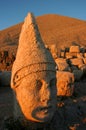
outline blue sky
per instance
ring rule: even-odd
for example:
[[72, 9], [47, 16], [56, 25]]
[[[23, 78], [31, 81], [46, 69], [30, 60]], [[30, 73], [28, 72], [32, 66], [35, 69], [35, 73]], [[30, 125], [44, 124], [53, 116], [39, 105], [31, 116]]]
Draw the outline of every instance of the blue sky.
[[2, 30], [18, 23], [22, 22], [27, 14], [29, 12], [33, 12], [35, 16], [38, 16], [46, 14], [57, 14], [65, 16], [67, 16], [80, 19], [82, 20], [86, 20], [86, 0], [1, 0], [0, 3], [0, 30]]

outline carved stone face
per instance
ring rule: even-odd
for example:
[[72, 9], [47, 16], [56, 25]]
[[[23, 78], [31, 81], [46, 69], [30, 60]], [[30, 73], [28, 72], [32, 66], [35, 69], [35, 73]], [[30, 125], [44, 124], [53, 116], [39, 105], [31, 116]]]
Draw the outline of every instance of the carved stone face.
[[27, 120], [30, 120], [38, 122], [46, 122], [51, 120], [53, 116], [56, 109], [56, 92], [57, 94], [56, 87], [56, 80], [55, 73], [50, 71], [51, 72], [47, 71], [42, 72], [44, 71], [40, 72], [39, 72], [32, 74], [31, 74], [22, 79], [19, 86], [17, 87], [15, 91], [16, 91], [16, 96], [19, 103], [21, 109], [24, 115]]

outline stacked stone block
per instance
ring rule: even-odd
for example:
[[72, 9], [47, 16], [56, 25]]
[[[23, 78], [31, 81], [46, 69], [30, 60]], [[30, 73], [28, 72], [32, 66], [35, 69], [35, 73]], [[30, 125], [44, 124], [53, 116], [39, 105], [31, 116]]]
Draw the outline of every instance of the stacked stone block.
[[[57, 59], [55, 59], [57, 66], [58, 70], [66, 71], [70, 71], [75, 74], [75, 72], [78, 73], [79, 71], [80, 78], [78, 77], [77, 79], [75, 75], [75, 80], [79, 79], [80, 80], [82, 76], [86, 74], [86, 52], [84, 47], [76, 46], [74, 45], [73, 47], [73, 45], [68, 48], [70, 49], [66, 49], [66, 48], [63, 50], [61, 52], [60, 58], [59, 56]], [[63, 68], [68, 68], [66, 69], [62, 69], [62, 64], [63, 66]], [[58, 62], [60, 59], [60, 63]], [[64, 51], [64, 54], [61, 54], [63, 53]], [[80, 74], [81, 71], [81, 76]]]
[[64, 71], [57, 71], [57, 75], [56, 73], [57, 79], [57, 96], [72, 96], [72, 95], [74, 91], [74, 77], [73, 73]]
[[68, 79], [64, 77], [67, 76], [65, 77], [70, 77], [69, 74], [70, 73], [74, 76], [74, 80], [77, 81], [81, 80], [82, 77], [86, 75], [86, 55], [85, 48], [78, 46], [70, 46], [70, 48], [66, 50], [67, 49], [62, 50], [60, 54], [60, 58], [59, 56], [56, 60], [55, 58], [55, 61], [57, 65], [57, 75], [61, 75], [59, 76], [57, 76], [57, 86], [58, 94], [56, 95], [65, 96], [72, 96], [74, 89], [74, 88], [71, 90], [71, 82], [69, 82], [70, 85], [67, 84], [68, 82]]

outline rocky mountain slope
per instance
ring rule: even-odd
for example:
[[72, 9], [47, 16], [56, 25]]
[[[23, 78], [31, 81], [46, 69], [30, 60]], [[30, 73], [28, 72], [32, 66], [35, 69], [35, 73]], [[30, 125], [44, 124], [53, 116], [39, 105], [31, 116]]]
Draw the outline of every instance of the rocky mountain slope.
[[[86, 21], [79, 20], [77, 19], [64, 16], [57, 15], [55, 14], [45, 14], [47, 15], [40, 16], [36, 18], [37, 20], [37, 21], [42, 38], [45, 43], [46, 44], [50, 46], [52, 44], [56, 44], [57, 48], [59, 49], [65, 47], [69, 47], [73, 42], [82, 46], [86, 46]], [[6, 50], [6, 49], [9, 50], [16, 51], [18, 43], [19, 36], [23, 22], [21, 23], [20, 23], [4, 30], [0, 31], [0, 49], [3, 50], [3, 49]]]

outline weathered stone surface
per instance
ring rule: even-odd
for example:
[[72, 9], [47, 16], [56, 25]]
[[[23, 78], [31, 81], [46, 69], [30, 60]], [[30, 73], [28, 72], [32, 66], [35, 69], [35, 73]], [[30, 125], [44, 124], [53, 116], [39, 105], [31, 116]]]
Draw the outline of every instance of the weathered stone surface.
[[71, 57], [76, 58], [77, 56], [77, 52], [68, 52], [73, 56]]
[[81, 58], [72, 58], [74, 59], [70, 59], [71, 65], [74, 65], [78, 67], [84, 64], [83, 59]]
[[60, 56], [61, 58], [65, 58], [65, 52], [61, 52]]
[[75, 52], [66, 52], [66, 57], [65, 55], [66, 59], [78, 58], [77, 57], [77, 53]]
[[55, 44], [51, 44], [50, 46], [50, 50], [54, 59], [56, 59], [58, 56], [57, 46]]
[[86, 58], [86, 53], [84, 53], [84, 57]]
[[12, 65], [15, 59], [15, 54], [13, 55], [14, 54], [7, 51], [3, 51], [5, 50], [1, 51], [0, 49], [0, 70], [3, 71], [11, 71]]
[[72, 96], [72, 95], [74, 91], [74, 77], [73, 73], [69, 72], [59, 71], [58, 70], [56, 76], [57, 74], [57, 96]]
[[[52, 118], [56, 110], [56, 83], [55, 85], [56, 77], [56, 68], [55, 70], [56, 65], [52, 56], [48, 49], [46, 49], [42, 40], [36, 23], [35, 18], [32, 13], [29, 13], [27, 17], [25, 19], [24, 25], [23, 25], [19, 40], [19, 44], [17, 52], [16, 59], [13, 65], [12, 71], [11, 86], [14, 91], [16, 94], [16, 98], [19, 105], [17, 105], [18, 107], [19, 108], [15, 109], [14, 116], [15, 118], [19, 118], [21, 121], [24, 120], [27, 122], [30, 120], [32, 121], [41, 122], [49, 122]], [[16, 114], [16, 113], [20, 113], [21, 114]]]
[[78, 46], [70, 46], [70, 48], [69, 52], [75, 53], [79, 53], [80, 51], [80, 47]]
[[86, 64], [86, 58], [83, 58], [84, 64]]
[[70, 69], [69, 65], [66, 60], [66, 59], [61, 58], [57, 58], [55, 61], [57, 65], [58, 70], [63, 71], [70, 71]]
[[65, 59], [69, 59], [73, 58], [72, 54], [70, 52], [66, 52], [65, 57], [67, 58]]
[[77, 58], [84, 58], [84, 57], [83, 53], [77, 53]]

